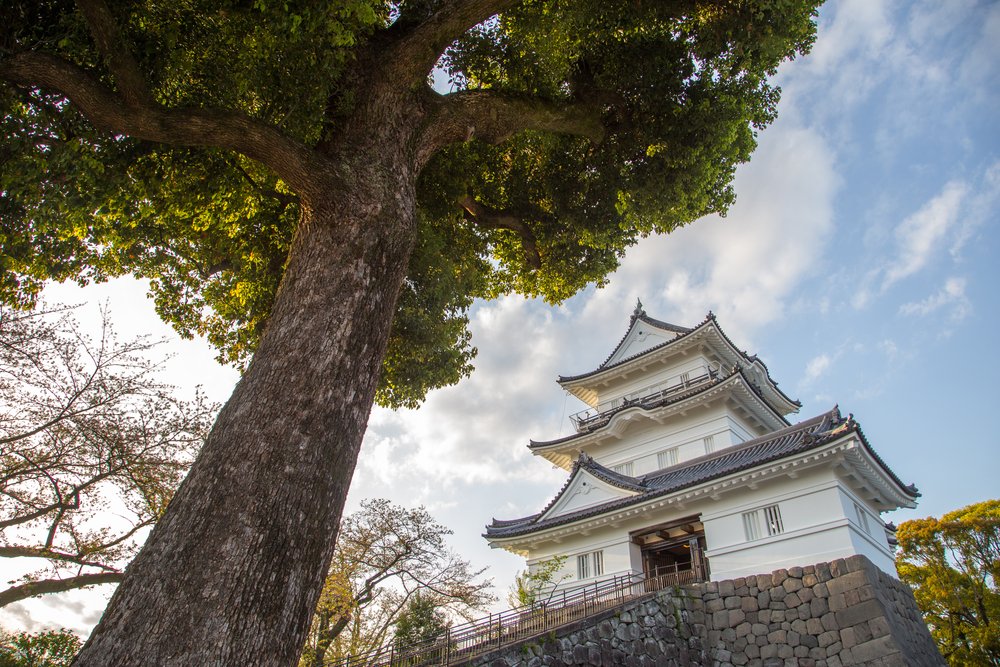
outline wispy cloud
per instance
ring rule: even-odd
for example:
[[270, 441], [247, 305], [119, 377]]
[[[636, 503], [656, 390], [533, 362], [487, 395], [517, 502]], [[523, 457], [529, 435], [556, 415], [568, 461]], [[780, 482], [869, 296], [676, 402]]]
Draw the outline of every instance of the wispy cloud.
[[803, 384], [807, 384], [817, 379], [825, 373], [832, 363], [831, 357], [826, 354], [822, 354], [813, 358], [807, 363], [803, 380]]
[[953, 322], [961, 321], [972, 312], [972, 305], [966, 294], [966, 279], [957, 277], [951, 277], [946, 280], [942, 288], [933, 294], [920, 301], [906, 303], [901, 306], [899, 312], [904, 315], [911, 316], [927, 316], [946, 307], [950, 308], [949, 319]]
[[886, 268], [882, 282], [883, 291], [900, 280], [912, 275], [925, 267], [933, 254], [943, 246], [943, 242], [949, 230], [953, 228], [958, 220], [962, 205], [969, 191], [968, 185], [957, 181], [953, 181], [946, 184], [941, 192], [915, 213], [903, 220], [895, 229], [896, 247], [895, 257]]

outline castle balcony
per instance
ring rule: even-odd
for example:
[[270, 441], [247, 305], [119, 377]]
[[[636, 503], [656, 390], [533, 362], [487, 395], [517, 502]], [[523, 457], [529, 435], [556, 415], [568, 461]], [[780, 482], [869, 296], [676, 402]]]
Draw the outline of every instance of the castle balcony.
[[713, 382], [723, 376], [718, 365], [704, 365], [695, 369], [672, 376], [662, 381], [639, 390], [598, 404], [597, 408], [590, 408], [574, 414], [570, 418], [578, 432], [590, 431], [604, 423], [614, 413], [631, 406], [647, 406], [684, 391]]

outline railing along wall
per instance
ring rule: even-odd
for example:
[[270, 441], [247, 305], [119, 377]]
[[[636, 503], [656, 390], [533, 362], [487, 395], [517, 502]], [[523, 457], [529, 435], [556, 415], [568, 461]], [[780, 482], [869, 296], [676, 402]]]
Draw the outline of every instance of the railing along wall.
[[447, 665], [462, 661], [536, 635], [616, 606], [630, 599], [666, 588], [695, 582], [699, 580], [694, 571], [687, 570], [650, 577], [639, 575], [622, 575], [584, 587], [556, 593], [545, 600], [526, 606], [512, 609], [449, 628], [439, 636], [423, 642], [402, 646], [392, 645], [330, 663], [330, 667], [415, 667], [425, 665]]
[[612, 413], [633, 405], [642, 405], [665, 398], [673, 394], [681, 392], [692, 387], [712, 381], [722, 376], [722, 370], [710, 366], [702, 366], [700, 374], [691, 376], [691, 371], [671, 377], [658, 383], [609, 401], [601, 403], [595, 408], [590, 408], [571, 415], [570, 419], [578, 430], [588, 428], [602, 421]]

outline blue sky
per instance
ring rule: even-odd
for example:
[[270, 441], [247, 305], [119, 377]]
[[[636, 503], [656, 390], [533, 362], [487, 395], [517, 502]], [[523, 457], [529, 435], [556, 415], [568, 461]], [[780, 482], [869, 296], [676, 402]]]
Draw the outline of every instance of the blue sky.
[[[606, 289], [589, 289], [558, 307], [512, 297], [473, 306], [473, 339], [480, 352], [473, 377], [431, 395], [419, 411], [374, 410], [349, 500], [349, 510], [366, 497], [386, 497], [406, 505], [422, 504], [454, 532], [452, 546], [479, 567], [489, 565], [501, 598], [523, 562], [506, 552], [490, 550], [480, 534], [491, 518], [515, 518], [538, 511], [561, 486], [566, 474], [527, 452], [528, 439], [551, 439], [571, 432], [568, 415], [584, 407], [557, 387], [556, 376], [590, 371], [605, 358], [624, 332], [637, 297], [653, 317], [690, 327], [712, 310], [735, 344], [760, 355], [785, 392], [802, 400], [801, 420], [838, 405], [856, 416], [876, 450], [905, 482], [915, 482], [923, 494], [918, 509], [887, 516], [894, 521], [940, 513], [1000, 494], [1000, 431], [992, 420], [999, 398], [1000, 357], [994, 347], [1000, 325], [1000, 267], [1000, 4], [967, 0], [893, 2], [833, 0], [820, 13], [820, 35], [811, 55], [782, 67], [777, 78], [784, 91], [777, 122], [761, 134], [758, 153], [736, 176], [738, 200], [726, 218], [708, 217], [667, 237], [647, 239], [632, 249]], [[53, 288], [48, 299], [96, 304], [108, 298], [120, 332], [170, 334], [143, 300], [144, 286], [126, 280], [82, 290]], [[9, 627], [66, 626], [84, 630], [97, 621], [105, 594], [74, 594], [19, 605], [0, 614], [0, 623]], [[166, 378], [188, 393], [200, 381], [219, 401], [226, 398], [236, 375], [213, 365], [211, 352], [203, 343], [174, 341]]]

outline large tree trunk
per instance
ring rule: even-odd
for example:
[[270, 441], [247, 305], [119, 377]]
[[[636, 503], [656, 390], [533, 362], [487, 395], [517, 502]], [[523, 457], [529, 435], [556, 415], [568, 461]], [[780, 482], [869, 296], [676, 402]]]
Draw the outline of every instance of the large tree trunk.
[[301, 221], [267, 329], [252, 363], [222, 412], [198, 459], [110, 603], [75, 665], [293, 665], [300, 653], [334, 547], [333, 543], [371, 407], [398, 294], [414, 239], [414, 176], [403, 154], [359, 150], [351, 158], [331, 161], [329, 174], [316, 174], [315, 188], [303, 198]]

